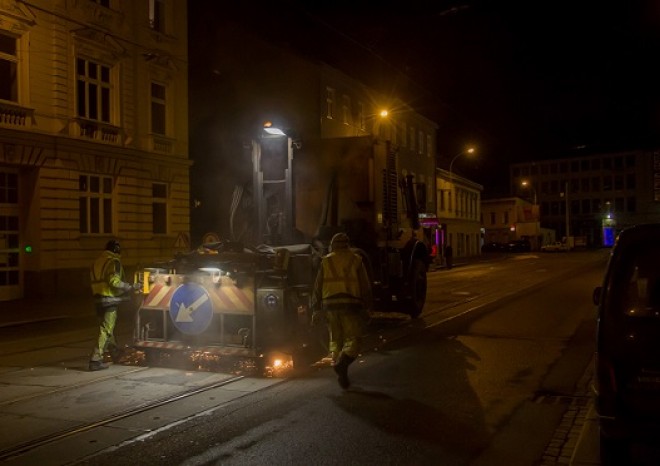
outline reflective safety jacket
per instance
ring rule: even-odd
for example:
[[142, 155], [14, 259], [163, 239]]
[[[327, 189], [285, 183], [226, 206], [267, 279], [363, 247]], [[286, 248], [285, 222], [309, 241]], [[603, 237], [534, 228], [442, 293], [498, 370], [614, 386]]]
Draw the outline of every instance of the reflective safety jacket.
[[313, 307], [317, 309], [321, 307], [327, 310], [345, 308], [365, 309], [371, 307], [371, 289], [367, 273], [361, 257], [348, 249], [341, 249], [328, 255], [323, 258], [316, 282], [313, 298]]
[[105, 250], [96, 260], [93, 265], [90, 272], [91, 284], [92, 292], [96, 301], [106, 304], [111, 304], [123, 301], [122, 295], [124, 295], [132, 286], [124, 281], [124, 270], [121, 264], [120, 256], [110, 251]]

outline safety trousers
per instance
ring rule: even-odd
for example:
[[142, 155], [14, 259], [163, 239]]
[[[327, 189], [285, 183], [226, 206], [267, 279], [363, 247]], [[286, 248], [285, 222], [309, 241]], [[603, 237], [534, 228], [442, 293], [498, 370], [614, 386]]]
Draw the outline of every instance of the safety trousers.
[[114, 331], [117, 319], [117, 308], [105, 308], [102, 312], [97, 309], [97, 314], [99, 318], [99, 332], [97, 344], [94, 349], [91, 358], [92, 361], [102, 361], [104, 352], [108, 349], [116, 348], [116, 342], [114, 334]]
[[342, 352], [352, 358], [358, 357], [362, 338], [363, 326], [363, 322], [360, 312], [356, 310], [342, 310], [328, 310], [326, 314], [328, 323], [330, 336], [329, 347], [330, 352], [339, 357]]

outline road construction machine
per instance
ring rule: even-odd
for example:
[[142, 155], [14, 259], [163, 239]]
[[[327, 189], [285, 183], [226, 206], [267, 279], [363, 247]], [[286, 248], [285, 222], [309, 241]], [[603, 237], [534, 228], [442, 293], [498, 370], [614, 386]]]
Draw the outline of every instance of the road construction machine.
[[228, 211], [231, 237], [202, 246], [167, 263], [144, 271], [145, 298], [137, 313], [135, 346], [146, 353], [148, 362], [164, 352], [182, 352], [194, 357], [234, 356], [257, 359], [264, 368], [284, 367], [296, 358], [303, 360], [319, 349], [318, 340], [309, 330], [311, 293], [321, 257], [326, 254], [332, 235], [341, 231], [349, 235], [354, 251], [362, 256], [371, 280], [374, 299], [373, 312], [397, 312], [415, 318], [421, 314], [426, 298], [426, 274], [429, 263], [429, 251], [417, 234], [419, 224], [412, 176], [399, 176], [396, 165], [397, 149], [388, 143], [374, 144], [370, 138], [346, 138], [323, 142], [310, 151], [316, 157], [294, 157], [302, 142], [286, 134], [252, 140], [246, 148], [252, 160], [252, 180], [235, 186]]

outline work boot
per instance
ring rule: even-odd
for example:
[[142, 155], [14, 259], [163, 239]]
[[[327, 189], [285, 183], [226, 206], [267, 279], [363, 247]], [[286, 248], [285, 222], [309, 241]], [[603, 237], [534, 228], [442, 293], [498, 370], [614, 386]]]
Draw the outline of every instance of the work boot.
[[348, 368], [351, 363], [356, 359], [347, 355], [342, 353], [337, 362], [333, 367], [334, 371], [338, 376], [338, 382], [341, 388], [347, 390], [350, 386], [350, 381], [348, 377]]
[[89, 371], [97, 371], [101, 370], [108, 369], [108, 365], [101, 361], [90, 361], [89, 364]]

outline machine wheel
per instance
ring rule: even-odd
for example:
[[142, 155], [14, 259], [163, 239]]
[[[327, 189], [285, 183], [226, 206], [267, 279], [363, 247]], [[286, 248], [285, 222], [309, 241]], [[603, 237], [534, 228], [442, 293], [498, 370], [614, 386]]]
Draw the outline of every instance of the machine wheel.
[[407, 313], [413, 318], [418, 318], [421, 314], [425, 303], [427, 290], [427, 283], [426, 268], [423, 262], [418, 259], [414, 259], [412, 264], [411, 275], [409, 281], [409, 286], [410, 296], [406, 308]]

